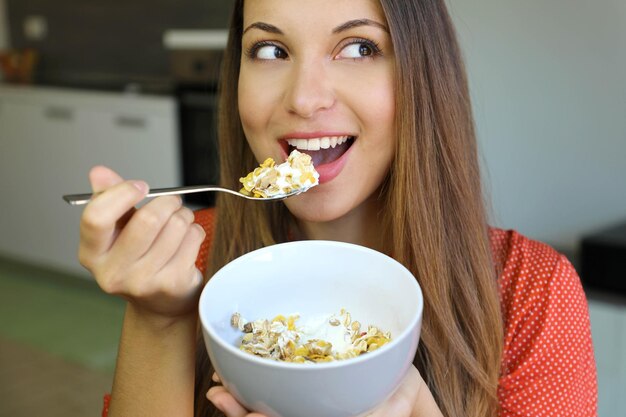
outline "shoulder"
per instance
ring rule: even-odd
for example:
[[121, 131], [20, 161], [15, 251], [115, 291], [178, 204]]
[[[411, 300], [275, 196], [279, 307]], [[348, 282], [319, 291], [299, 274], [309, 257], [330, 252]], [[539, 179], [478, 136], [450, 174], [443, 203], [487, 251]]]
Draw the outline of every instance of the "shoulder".
[[567, 258], [548, 245], [528, 238], [513, 230], [490, 229], [490, 236], [492, 251], [498, 274], [498, 284], [500, 291], [502, 307], [506, 328], [519, 315], [527, 314], [533, 311], [538, 312], [566, 301], [571, 302], [576, 300], [577, 304], [586, 306], [586, 302], [578, 274]]
[[196, 266], [200, 271], [205, 272], [209, 256], [213, 241], [215, 227], [215, 223], [217, 215], [215, 208], [206, 208], [194, 211], [195, 223], [199, 224], [204, 230], [206, 234], [205, 238], [200, 248], [196, 262]]
[[562, 260], [564, 257], [548, 245], [528, 238], [514, 230], [506, 230], [495, 228], [489, 228], [489, 235], [492, 252], [497, 269], [501, 272], [506, 272], [523, 267], [526, 273], [540, 272], [546, 268], [550, 268], [556, 263]]

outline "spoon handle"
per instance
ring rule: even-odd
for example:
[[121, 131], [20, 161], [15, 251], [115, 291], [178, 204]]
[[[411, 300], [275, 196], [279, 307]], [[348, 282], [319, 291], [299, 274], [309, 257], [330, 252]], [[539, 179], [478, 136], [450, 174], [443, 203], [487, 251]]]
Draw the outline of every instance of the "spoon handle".
[[[165, 188], [151, 189], [145, 197], [153, 197], [169, 195], [175, 195], [215, 191], [224, 192], [246, 198], [246, 196], [236, 191], [212, 185], [198, 185], [194, 186], [189, 186]], [[83, 194], [78, 194], [64, 195], [63, 198], [66, 202], [72, 205], [83, 205], [88, 203], [93, 198], [94, 194], [90, 193], [85, 193]]]

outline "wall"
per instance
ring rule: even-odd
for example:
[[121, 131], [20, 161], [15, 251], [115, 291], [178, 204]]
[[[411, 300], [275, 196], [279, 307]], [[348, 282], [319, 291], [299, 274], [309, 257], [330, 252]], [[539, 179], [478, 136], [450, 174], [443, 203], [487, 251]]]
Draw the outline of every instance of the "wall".
[[8, 22], [6, 16], [6, 9], [5, 0], [0, 0], [0, 51], [8, 48], [10, 43], [9, 41], [8, 28]]
[[[168, 56], [162, 45], [162, 36], [165, 29], [187, 29], [226, 28], [233, 0], [189, 0], [182, 2], [175, 0], [138, 0], [109, 2], [100, 0], [5, 0], [8, 5], [8, 12], [11, 24], [11, 37], [15, 47], [33, 46], [41, 52], [39, 80], [45, 83], [54, 83], [72, 76], [86, 77], [90, 74], [95, 78], [99, 76], [152, 77], [166, 76], [168, 72]], [[22, 27], [24, 19], [30, 15], [40, 15], [46, 17], [49, 35], [44, 40], [35, 42], [25, 39]]]
[[626, 219], [626, 47], [626, 3], [622, 0], [565, 0], [541, 1], [483, 0], [479, 2], [463, 0], [448, 0], [466, 57], [480, 142], [486, 166], [486, 179], [493, 198], [494, 222], [502, 227], [515, 228], [530, 236], [568, 250], [574, 248], [583, 234]]

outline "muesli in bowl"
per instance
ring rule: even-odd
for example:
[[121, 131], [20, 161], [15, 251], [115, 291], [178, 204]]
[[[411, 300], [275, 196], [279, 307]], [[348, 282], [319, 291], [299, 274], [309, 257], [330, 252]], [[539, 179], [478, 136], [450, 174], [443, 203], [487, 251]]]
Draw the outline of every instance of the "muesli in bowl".
[[374, 351], [388, 343], [391, 339], [391, 332], [384, 332], [372, 325], [362, 326], [360, 322], [352, 319], [351, 314], [342, 308], [339, 314], [325, 315], [310, 318], [301, 325], [299, 314], [286, 316], [278, 315], [271, 320], [265, 319], [260, 319], [250, 322], [246, 321], [237, 311], [231, 316], [231, 325], [244, 333], [241, 339], [240, 350], [261, 357], [285, 362], [300, 363], [317, 363], [354, 358], [366, 353]]

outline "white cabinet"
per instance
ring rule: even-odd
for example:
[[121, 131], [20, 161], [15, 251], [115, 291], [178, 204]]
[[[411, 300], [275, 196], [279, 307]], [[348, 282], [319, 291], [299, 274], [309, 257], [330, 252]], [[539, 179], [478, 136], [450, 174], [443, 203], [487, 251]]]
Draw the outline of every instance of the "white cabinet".
[[64, 194], [90, 191], [87, 175], [90, 168], [97, 164], [108, 165], [126, 178], [143, 179], [156, 188], [181, 185], [181, 176], [175, 100], [168, 97], [150, 97], [56, 89], [5, 87], [0, 85], [0, 190], [2, 202], [0, 206], [0, 256], [11, 257], [84, 275], [87, 275], [76, 259], [79, 220], [82, 208], [68, 206], [60, 197]]

